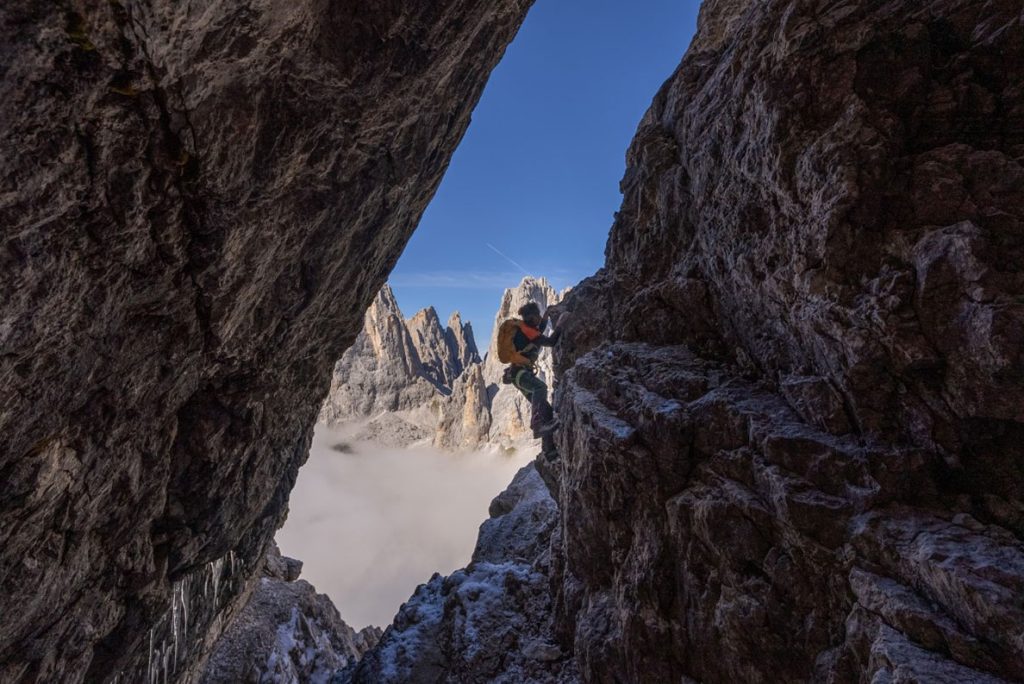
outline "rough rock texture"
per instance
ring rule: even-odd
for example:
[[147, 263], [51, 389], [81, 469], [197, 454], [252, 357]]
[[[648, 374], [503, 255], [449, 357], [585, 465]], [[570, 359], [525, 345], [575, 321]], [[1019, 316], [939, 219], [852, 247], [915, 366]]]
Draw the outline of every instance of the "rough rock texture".
[[224, 622], [254, 576], [267, 543], [280, 522], [335, 362], [357, 334], [363, 317], [435, 190], [489, 73], [514, 35], [530, 3], [526, 0], [444, 0], [426, 3], [233, 0], [216, 3], [7, 0], [0, 9], [0, 123], [0, 293], [0, 681], [145, 680], [153, 645], [167, 642], [182, 607], [208, 590], [206, 604], [190, 613], [187, 638], [159, 662], [171, 680], [200, 665], [211, 624]]
[[330, 390], [321, 409], [320, 420], [330, 425], [342, 424], [357, 418], [377, 415], [381, 413], [415, 409], [430, 403], [438, 394], [434, 378], [424, 366], [390, 287], [384, 285], [365, 314], [363, 327], [356, 339], [334, 366]]
[[472, 364], [481, 361], [470, 322], [463, 323], [459, 312], [455, 311], [450, 315], [445, 331], [445, 337], [449, 350], [449, 354], [455, 364], [455, 376], [459, 375]]
[[340, 674], [334, 681], [344, 684], [354, 682], [370, 684], [444, 682], [455, 684], [545, 682], [567, 684], [580, 681], [573, 659], [554, 641], [551, 599], [548, 583], [551, 559], [550, 538], [558, 532], [558, 509], [532, 463], [519, 471], [508, 488], [491, 502], [489, 519], [483, 523], [470, 565], [446, 578], [435, 574], [428, 583], [419, 586], [375, 647], [355, 666]]
[[424, 372], [443, 393], [447, 394], [462, 370], [458, 354], [460, 350], [451, 344], [455, 339], [455, 333], [442, 328], [437, 313], [432, 306], [418, 312], [406, 322], [410, 336], [419, 356]]
[[448, 401], [443, 404], [434, 439], [435, 446], [454, 450], [473, 449], [487, 442], [491, 423], [491, 417], [487, 394], [487, 388], [483, 380], [482, 364], [478, 362], [471, 365], [459, 376], [454, 385]]
[[[560, 295], [551, 286], [546, 278], [527, 276], [514, 288], [506, 289], [497, 312], [483, 371], [484, 380], [487, 384], [491, 415], [491, 425], [489, 441], [496, 444], [505, 444], [533, 437], [529, 427], [530, 417], [530, 405], [515, 387], [500, 383], [504, 367], [497, 356], [497, 333], [501, 323], [511, 317], [518, 317], [517, 310], [527, 302], [536, 302], [543, 313], [550, 306], [560, 302]], [[550, 350], [544, 348], [538, 362], [538, 376], [551, 388], [553, 384], [552, 359]]]
[[657, 95], [628, 153], [622, 204], [608, 241], [606, 268], [579, 285], [561, 306], [563, 338], [558, 354], [561, 463], [553, 475], [565, 535], [555, 540], [558, 624], [587, 681], [816, 682], [980, 682], [1024, 680], [1024, 283], [1024, 18], [1018, 1], [938, 0], [926, 3], [719, 0], [705, 3], [697, 36], [679, 68]]
[[462, 324], [459, 312], [453, 313], [446, 328], [442, 328], [433, 306], [423, 309], [407, 321], [403, 319], [392, 291], [385, 285], [367, 312], [361, 333], [335, 366], [330, 390], [321, 411], [320, 419], [329, 425], [340, 426], [374, 416], [356, 437], [390, 446], [404, 446], [430, 436], [438, 447], [453, 449], [473, 448], [486, 440], [490, 421], [486, 390], [479, 391], [481, 363], [469, 324]]
[[200, 679], [203, 684], [221, 684], [225, 682], [261, 684], [326, 681], [332, 673], [357, 660], [377, 643], [381, 635], [380, 628], [367, 627], [357, 632], [345, 624], [328, 597], [316, 593], [311, 584], [298, 579], [302, 563], [282, 556], [272, 542], [258, 585], [244, 608], [217, 642]]

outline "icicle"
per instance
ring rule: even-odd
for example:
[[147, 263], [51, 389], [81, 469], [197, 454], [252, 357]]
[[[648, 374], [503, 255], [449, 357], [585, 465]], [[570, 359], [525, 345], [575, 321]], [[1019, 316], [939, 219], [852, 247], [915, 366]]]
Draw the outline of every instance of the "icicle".
[[172, 597], [171, 626], [173, 645], [174, 660], [177, 661], [178, 657], [178, 604], [177, 597], [178, 591], [176, 586], [172, 588]]
[[188, 646], [189, 607], [191, 600], [191, 577], [185, 577], [181, 582], [182, 588], [181, 592], [182, 600], [183, 632], [182, 636], [187, 650]]
[[220, 603], [219, 598], [220, 586], [224, 561], [223, 557], [216, 559], [212, 564], [213, 580], [213, 595], [214, 611], [216, 612], [219, 608]]

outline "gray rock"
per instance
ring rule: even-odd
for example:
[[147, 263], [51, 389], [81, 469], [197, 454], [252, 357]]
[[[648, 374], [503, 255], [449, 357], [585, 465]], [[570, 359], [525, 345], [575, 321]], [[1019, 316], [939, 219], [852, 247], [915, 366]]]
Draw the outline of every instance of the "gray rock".
[[628, 152], [622, 204], [610, 233], [604, 269], [577, 286], [560, 305], [562, 338], [557, 353], [560, 462], [546, 472], [559, 504], [562, 530], [553, 566], [559, 629], [587, 681], [819, 682], [1018, 681], [1024, 678], [1024, 619], [1019, 598], [1024, 590], [1024, 394], [1024, 232], [1024, 92], [1024, 34], [1019, 3], [948, 0], [926, 3], [714, 1], [703, 4], [697, 35], [682, 63], [655, 98]]
[[[381, 634], [380, 628], [368, 627], [357, 632], [343, 622], [330, 600], [324, 595], [318, 594], [308, 582], [297, 580], [296, 561], [282, 557], [273, 543], [266, 559], [264, 573], [244, 608], [217, 642], [199, 681], [203, 684], [241, 683], [262, 684], [283, 684], [326, 681], [337, 670], [358, 659], [376, 644]], [[290, 568], [285, 577], [279, 573], [282, 566]]]
[[459, 365], [458, 350], [451, 347], [449, 337], [441, 326], [440, 321], [433, 307], [429, 307], [418, 312], [405, 323], [418, 354], [425, 376], [429, 378], [442, 393], [448, 394], [461, 371]]
[[330, 390], [321, 409], [320, 420], [329, 425], [341, 425], [363, 417], [375, 416], [385, 412], [393, 412], [418, 408], [429, 403], [438, 394], [433, 375], [422, 363], [419, 350], [415, 344], [391, 290], [385, 284], [365, 314], [363, 328], [354, 343], [334, 366]]
[[445, 337], [449, 350], [449, 355], [453, 362], [456, 376], [460, 375], [464, 370], [474, 363], [480, 363], [481, 359], [476, 345], [471, 323], [463, 323], [459, 312], [455, 310], [449, 318], [445, 332]]
[[406, 447], [423, 440], [430, 438], [432, 434], [430, 430], [424, 426], [407, 421], [397, 415], [385, 413], [370, 421], [357, 432], [354, 436], [356, 440], [370, 442], [381, 446], [397, 448]]
[[410, 3], [232, 0], [210, 4], [164, 1], [58, 4], [11, 0], [0, 7], [2, 82], [0, 86], [0, 225], [4, 225], [0, 258], [0, 578], [0, 682], [145, 681], [153, 648], [173, 642], [174, 607], [201, 597], [203, 580], [218, 581], [217, 600], [193, 606], [188, 633], [166, 661], [169, 680], [201, 666], [209, 643], [250, 591], [267, 544], [280, 523], [336, 360], [357, 336], [364, 313], [407, 242], [464, 132], [486, 80], [525, 15], [530, 0]]
[[[486, 392], [475, 393], [478, 371], [469, 372], [479, 361], [471, 327], [462, 323], [458, 312], [453, 313], [446, 328], [442, 329], [435, 310], [430, 306], [404, 321], [390, 288], [386, 284], [366, 314], [363, 329], [353, 345], [335, 365], [330, 391], [321, 410], [320, 420], [329, 425], [339, 427], [369, 416], [375, 416], [356, 437], [388, 446], [405, 446], [433, 435], [435, 444], [444, 448], [472, 448], [486, 440], [486, 429], [490, 425]], [[477, 437], [480, 427], [484, 430], [484, 440]]]
[[572, 655], [559, 645], [553, 631], [552, 602], [548, 585], [552, 557], [549, 549], [552, 535], [557, 533], [557, 508], [532, 464], [520, 470], [507, 490], [497, 497], [491, 507], [491, 518], [483, 523], [470, 565], [445, 578], [436, 574], [404, 604], [376, 647], [357, 664], [340, 673], [334, 681], [382, 684], [392, 683], [449, 682], [453, 684], [526, 682], [571, 684], [580, 681]]
[[474, 449], [487, 442], [491, 421], [491, 414], [487, 399], [487, 389], [483, 379], [482, 364], [478, 362], [469, 366], [458, 378], [447, 401], [442, 404], [440, 416], [433, 441], [434, 445], [442, 448], [456, 450]]

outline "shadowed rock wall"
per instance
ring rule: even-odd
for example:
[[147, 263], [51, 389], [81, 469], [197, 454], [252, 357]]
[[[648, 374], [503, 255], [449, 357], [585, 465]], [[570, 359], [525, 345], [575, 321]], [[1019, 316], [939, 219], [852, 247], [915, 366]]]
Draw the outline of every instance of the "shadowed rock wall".
[[563, 337], [558, 353], [561, 464], [556, 487], [564, 530], [555, 577], [563, 638], [572, 643], [586, 681], [776, 682], [781, 681], [1003, 681], [1024, 679], [1024, 498], [1024, 30], [1019, 1], [942, 0], [926, 3], [717, 0], [703, 6], [698, 34], [679, 68], [657, 95], [629, 150], [621, 206], [608, 241], [605, 268], [573, 290], [561, 308]]
[[530, 0], [450, 0], [429, 3], [242, 0], [210, 4], [170, 2], [44, 3], [13, 0], [0, 9], [1, 61], [0, 257], [0, 681], [140, 681], [152, 676], [187, 677], [202, 661], [202, 651], [249, 588], [267, 542], [281, 521], [336, 359], [358, 334], [364, 312], [397, 258], [440, 179], [489, 73], [520, 25]]

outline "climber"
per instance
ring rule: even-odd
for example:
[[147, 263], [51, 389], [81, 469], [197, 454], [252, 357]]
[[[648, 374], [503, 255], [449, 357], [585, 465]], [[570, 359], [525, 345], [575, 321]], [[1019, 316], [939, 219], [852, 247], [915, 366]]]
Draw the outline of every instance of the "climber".
[[547, 396], [548, 386], [536, 376], [536, 365], [542, 346], [554, 346], [558, 338], [557, 330], [550, 336], [545, 336], [543, 332], [549, 320], [548, 313], [542, 316], [538, 305], [532, 301], [517, 310], [521, 319], [512, 318], [503, 322], [499, 329], [498, 342], [498, 357], [501, 362], [509, 364], [504, 371], [503, 380], [504, 384], [513, 384], [531, 403], [531, 428], [535, 437], [542, 438], [543, 455], [550, 461], [557, 457], [552, 435], [559, 425]]

